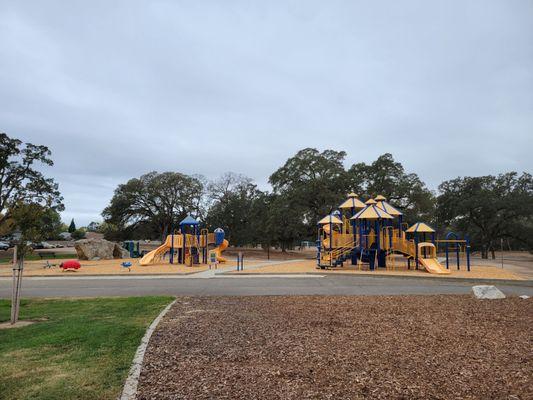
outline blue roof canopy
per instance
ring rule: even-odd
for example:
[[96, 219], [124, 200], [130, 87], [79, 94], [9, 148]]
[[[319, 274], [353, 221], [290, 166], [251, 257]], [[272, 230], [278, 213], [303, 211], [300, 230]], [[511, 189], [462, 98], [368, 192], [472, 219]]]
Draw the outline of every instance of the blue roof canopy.
[[199, 222], [195, 219], [189, 215], [187, 215], [180, 223], [179, 225], [181, 226], [186, 225], [199, 225]]

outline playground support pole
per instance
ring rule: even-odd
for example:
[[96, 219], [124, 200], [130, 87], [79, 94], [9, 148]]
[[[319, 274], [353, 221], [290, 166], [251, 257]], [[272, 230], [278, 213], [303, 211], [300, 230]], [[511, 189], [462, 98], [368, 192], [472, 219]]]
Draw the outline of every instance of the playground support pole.
[[470, 242], [468, 237], [469, 236], [465, 237], [466, 244], [465, 248], [466, 246], [465, 252], [466, 250], [466, 255], [467, 271], [471, 272], [470, 271]]
[[418, 237], [418, 233], [415, 233], [415, 269], [418, 270], [419, 257], [418, 250], [418, 241], [419, 243]]
[[171, 230], [171, 241], [170, 258], [170, 264], [173, 264], [174, 262], [174, 232], [172, 228]]
[[398, 217], [398, 229], [399, 233], [398, 236], [401, 237], [402, 235], [402, 223], [403, 217], [404, 216], [400, 215]]
[[330, 221], [329, 225], [330, 227], [330, 231], [329, 250], [330, 254], [329, 259], [329, 264], [331, 268], [333, 261], [331, 255], [332, 255], [333, 237], [333, 231], [332, 226], [333, 226], [332, 222], [332, 218], [330, 215]]
[[446, 265], [446, 269], [449, 269], [449, 256], [448, 243], [446, 240], [445, 245], [445, 249]]
[[[318, 225], [317, 234], [316, 246], [317, 248], [317, 266], [320, 266], [321, 252], [321, 234], [320, 225]], [[269, 255], [270, 249], [270, 245], [268, 245], [267, 250], [267, 258], [270, 259], [270, 253]]]
[[363, 238], [363, 232], [362, 228], [361, 223], [360, 221], [357, 221], [357, 225], [359, 234], [359, 242], [361, 250], [362, 251], [364, 245]]
[[244, 257], [242, 252], [239, 252], [237, 256], [237, 271], [243, 271], [244, 265]]
[[457, 270], [460, 270], [460, 247], [456, 242], [456, 258]]
[[208, 232], [206, 229], [204, 236], [205, 236], [204, 247], [204, 259], [205, 259], [204, 263], [207, 263], [208, 257]]
[[375, 223], [375, 227], [374, 227], [376, 235], [376, 247], [379, 253], [381, 244], [380, 241], [380, 224], [379, 220], [376, 220]]

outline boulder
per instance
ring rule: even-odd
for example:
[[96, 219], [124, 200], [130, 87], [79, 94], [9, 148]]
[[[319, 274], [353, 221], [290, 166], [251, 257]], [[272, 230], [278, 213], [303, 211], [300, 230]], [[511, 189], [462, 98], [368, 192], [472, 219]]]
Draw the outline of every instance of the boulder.
[[115, 247], [113, 252], [114, 258], [130, 258], [130, 254], [128, 250], [124, 249], [123, 247], [116, 243], [115, 242]]
[[477, 286], [473, 286], [472, 288], [474, 295], [478, 299], [505, 299], [506, 297], [503, 292], [502, 292], [494, 286], [490, 285], [479, 285]]
[[74, 244], [79, 260], [86, 260], [111, 259], [120, 258], [129, 258], [129, 252], [122, 248], [119, 244], [102, 239], [82, 239], [77, 241]]

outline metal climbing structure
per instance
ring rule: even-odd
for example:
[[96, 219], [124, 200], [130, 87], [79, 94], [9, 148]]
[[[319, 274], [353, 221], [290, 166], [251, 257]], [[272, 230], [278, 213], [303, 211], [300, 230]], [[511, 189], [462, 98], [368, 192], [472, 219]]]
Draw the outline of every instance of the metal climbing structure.
[[[456, 257], [458, 269], [460, 265], [458, 246], [463, 245], [467, 269], [470, 270], [470, 246], [468, 238], [461, 239], [454, 233], [448, 234], [444, 240], [435, 240], [435, 230], [425, 223], [419, 221], [410, 227], [403, 222], [403, 213], [387, 202], [385, 197], [380, 195], [363, 203], [354, 193], [350, 193], [347, 199], [340, 205], [339, 209], [324, 217], [318, 222], [317, 243], [317, 267], [322, 268], [342, 267], [346, 261], [361, 268], [368, 266], [371, 271], [377, 268], [396, 268], [395, 254], [402, 255], [407, 262], [407, 269], [422, 269], [435, 274], [449, 274], [449, 251], [453, 246], [453, 251], [457, 253]], [[446, 266], [441, 265], [437, 257], [437, 252], [444, 245], [446, 253]]]

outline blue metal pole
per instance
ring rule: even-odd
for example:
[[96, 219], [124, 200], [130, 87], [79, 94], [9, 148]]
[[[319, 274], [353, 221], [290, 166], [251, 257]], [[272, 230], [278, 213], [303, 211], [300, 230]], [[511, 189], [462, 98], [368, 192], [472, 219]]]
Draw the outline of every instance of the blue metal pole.
[[381, 246], [380, 239], [380, 224], [378, 218], [375, 222], [375, 226], [374, 228], [376, 232], [376, 247], [379, 252], [380, 249], [380, 244]]
[[418, 233], [416, 232], [414, 233], [415, 247], [415, 269], [418, 270], [419, 255], [418, 252], [418, 241], [419, 243], [418, 237]]
[[320, 226], [321, 225], [318, 225], [317, 242], [316, 240], [317, 252], [317, 266], [320, 266], [320, 262], [321, 246]]
[[466, 250], [465, 248], [466, 254], [467, 269], [470, 273], [470, 242], [468, 236], [465, 236], [466, 246]]
[[446, 264], [446, 269], [449, 269], [449, 254], [448, 243], [446, 240], [445, 244], [445, 248]]
[[182, 228], [183, 241], [182, 248], [182, 264], [185, 264], [186, 245], [186, 240], [185, 225], [183, 225]]
[[332, 251], [333, 243], [333, 235], [332, 222], [330, 217], [330, 224], [329, 222], [330, 232], [330, 237], [329, 246], [329, 250]]
[[[460, 243], [456, 242], [456, 258], [457, 270], [460, 270], [460, 259], [459, 244]], [[457, 238], [456, 239], [457, 241]]]

